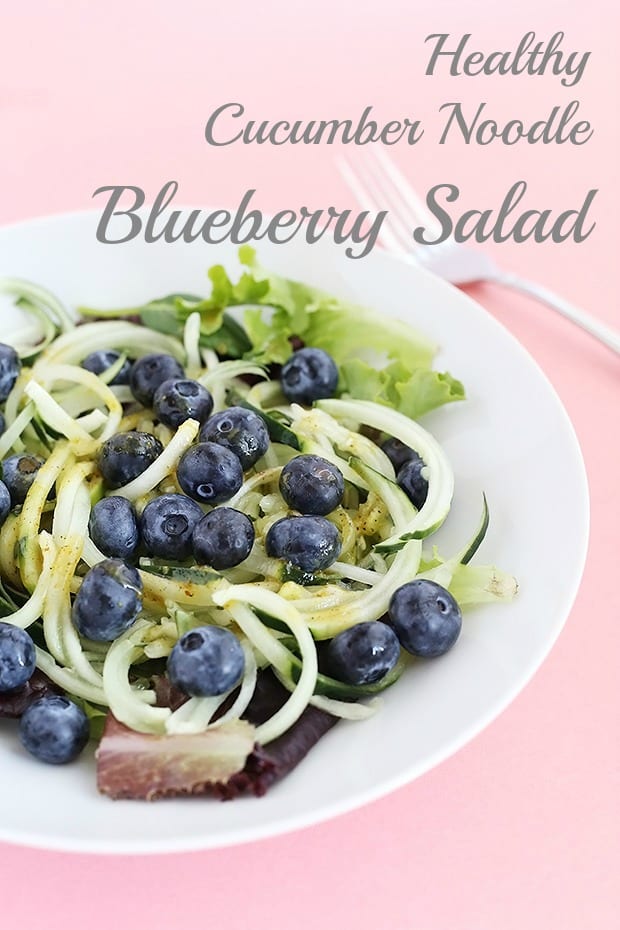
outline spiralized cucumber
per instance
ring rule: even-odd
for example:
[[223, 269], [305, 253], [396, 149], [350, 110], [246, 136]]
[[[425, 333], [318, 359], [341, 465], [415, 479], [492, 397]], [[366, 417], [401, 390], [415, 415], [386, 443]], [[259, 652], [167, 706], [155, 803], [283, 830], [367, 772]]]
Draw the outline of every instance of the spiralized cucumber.
[[[270, 378], [261, 356], [220, 360], [212, 348], [201, 346], [201, 313], [190, 312], [176, 336], [117, 318], [75, 324], [60, 301], [41, 287], [9, 279], [0, 282], [0, 289], [17, 295], [35, 322], [16, 336], [24, 366], [5, 404], [6, 431], [0, 438], [0, 458], [27, 450], [44, 458], [22, 505], [0, 527], [0, 566], [4, 581], [22, 605], [6, 619], [17, 626], [38, 631], [37, 666], [70, 695], [111, 711], [118, 721], [137, 731], [164, 736], [197, 734], [240, 718], [249, 707], [261, 669], [270, 668], [289, 693], [283, 706], [255, 730], [256, 741], [266, 745], [290, 729], [310, 705], [347, 720], [362, 720], [378, 710], [378, 692], [394, 683], [409, 664], [404, 654], [384, 680], [369, 686], [350, 686], [320, 672], [316, 644], [361, 623], [383, 618], [396, 589], [415, 578], [435, 579], [458, 592], [463, 604], [510, 597], [517, 588], [513, 578], [491, 567], [468, 565], [486, 533], [489, 519], [488, 503], [470, 542], [451, 558], [423, 555], [422, 543], [448, 518], [455, 480], [445, 452], [425, 428], [384, 404], [349, 397], [322, 399], [310, 408], [287, 403], [278, 380]], [[242, 486], [224, 505], [244, 511], [253, 521], [256, 540], [249, 556], [237, 567], [217, 571], [191, 561], [181, 564], [143, 557], [137, 562], [143, 587], [140, 615], [131, 627], [111, 643], [92, 643], [79, 634], [72, 620], [72, 603], [86, 572], [106, 558], [88, 534], [92, 508], [102, 495], [112, 493], [131, 501], [138, 513], [159, 493], [179, 493], [175, 472], [181, 456], [197, 439], [201, 423], [188, 418], [175, 431], [156, 421], [154, 412], [137, 406], [129, 386], [110, 384], [126, 362], [149, 353], [165, 353], [184, 365], [187, 376], [197, 380], [212, 393], [215, 411], [237, 404], [259, 415], [272, 440], [263, 458], [245, 474]], [[342, 544], [340, 557], [323, 572], [307, 573], [267, 554], [265, 540], [269, 527], [291, 512], [278, 486], [283, 466], [296, 454], [317, 454], [338, 466], [347, 484], [342, 503], [327, 516], [338, 529]], [[181, 634], [204, 623], [228, 627], [241, 639], [245, 670], [236, 688], [216, 697], [191, 697], [175, 710], [159, 706], [145, 663], [160, 662], [160, 670]], [[103, 442], [117, 433], [138, 429], [154, 433], [165, 448], [140, 475], [114, 491], [106, 490], [96, 461]], [[395, 437], [422, 457], [429, 488], [425, 503], [417, 510], [397, 483], [393, 465], [379, 444], [377, 432]], [[99, 377], [81, 366], [86, 355], [105, 348], [119, 351], [121, 356]]]
[[416, 451], [425, 463], [428, 477], [429, 488], [426, 500], [420, 511], [400, 531], [381, 543], [378, 550], [388, 552], [401, 545], [403, 541], [413, 538], [419, 539], [429, 535], [441, 526], [449, 513], [454, 487], [454, 476], [450, 463], [441, 447], [430, 433], [416, 423], [397, 411], [367, 401], [330, 399], [317, 402], [319, 408], [327, 413], [388, 433]]

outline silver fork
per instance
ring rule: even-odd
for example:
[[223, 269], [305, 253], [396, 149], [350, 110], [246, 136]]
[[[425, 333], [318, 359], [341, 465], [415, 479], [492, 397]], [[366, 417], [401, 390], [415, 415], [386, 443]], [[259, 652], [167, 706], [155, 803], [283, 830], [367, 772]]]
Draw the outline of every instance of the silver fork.
[[423, 226], [431, 236], [440, 233], [439, 225], [405, 177], [381, 147], [375, 147], [370, 151], [366, 151], [354, 169], [349, 161], [340, 158], [337, 165], [345, 181], [363, 209], [373, 214], [385, 209], [389, 210], [388, 223], [384, 222], [380, 234], [380, 240], [387, 250], [409, 261], [422, 266], [455, 285], [486, 281], [496, 283], [526, 294], [549, 306], [615, 351], [620, 355], [620, 333], [565, 300], [548, 289], [515, 274], [502, 271], [486, 254], [459, 244], [451, 238], [437, 245], [417, 245], [411, 232], [418, 226]]

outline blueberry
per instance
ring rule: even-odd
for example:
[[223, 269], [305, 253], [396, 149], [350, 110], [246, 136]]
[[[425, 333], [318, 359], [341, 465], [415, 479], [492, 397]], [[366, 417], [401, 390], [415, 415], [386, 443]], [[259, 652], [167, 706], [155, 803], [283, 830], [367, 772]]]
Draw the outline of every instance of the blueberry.
[[404, 464], [417, 455], [411, 448], [395, 437], [390, 437], [382, 443], [381, 448], [390, 460], [394, 468], [397, 473]]
[[51, 695], [42, 697], [30, 704], [20, 719], [19, 736], [23, 746], [32, 755], [41, 761], [51, 764], [65, 764], [77, 758], [87, 744], [89, 737], [89, 725], [85, 712], [72, 701], [62, 695]]
[[378, 620], [359, 623], [340, 633], [329, 642], [325, 654], [326, 667], [329, 674], [336, 679], [355, 685], [369, 684], [380, 680], [395, 666], [400, 654], [400, 643], [394, 631], [386, 624]]
[[173, 356], [154, 353], [146, 355], [134, 362], [130, 376], [130, 385], [133, 395], [143, 406], [151, 407], [155, 392], [162, 383], [170, 379], [183, 379], [185, 375], [183, 368]]
[[147, 504], [141, 515], [140, 526], [143, 543], [148, 553], [153, 556], [177, 560], [183, 560], [189, 557], [192, 551], [192, 535], [195, 527], [203, 516], [203, 511], [195, 501], [182, 494], [165, 494], [154, 499]]
[[106, 559], [96, 565], [88, 571], [75, 598], [72, 614], [74, 625], [82, 635], [92, 640], [104, 642], [112, 641], [132, 626], [142, 608], [142, 581], [137, 570], [118, 559]]
[[16, 381], [21, 369], [21, 362], [14, 348], [8, 345], [0, 343], [0, 402], [5, 401], [9, 395]]
[[0, 526], [3, 525], [11, 509], [11, 499], [9, 491], [5, 483], [0, 480]]
[[215, 626], [204, 626], [190, 630], [181, 637], [173, 648], [168, 659], [167, 670], [171, 682], [182, 691], [193, 696], [215, 696], [223, 694], [236, 686], [244, 673], [245, 657], [239, 641], [231, 631]]
[[428, 492], [428, 482], [422, 473], [425, 463], [415, 451], [412, 456], [398, 471], [397, 476], [397, 482], [407, 496], [419, 511], [422, 507], [426, 500]]
[[39, 456], [26, 453], [17, 453], [2, 461], [2, 478], [9, 492], [12, 506], [23, 504], [38, 471], [43, 464], [45, 460]]
[[290, 460], [282, 470], [279, 483], [280, 492], [289, 507], [304, 514], [325, 515], [332, 511], [341, 504], [344, 493], [344, 478], [339, 468], [323, 458], [315, 455], [299, 455]]
[[114, 489], [121, 487], [136, 478], [150, 466], [163, 451], [163, 446], [157, 438], [149, 433], [134, 431], [124, 433], [118, 433], [103, 442], [98, 455], [98, 465], [107, 487]]
[[430, 580], [418, 579], [403, 585], [394, 592], [390, 601], [388, 613], [393, 627], [403, 647], [413, 655], [426, 658], [437, 657], [448, 651], [455, 643], [460, 633], [462, 622], [461, 611], [455, 599], [445, 588]]
[[170, 379], [160, 384], [156, 390], [153, 399], [153, 407], [158, 420], [165, 425], [176, 430], [180, 424], [190, 418], [203, 423], [209, 416], [213, 408], [213, 399], [209, 391], [197, 381], [186, 379]]
[[0, 693], [8, 692], [20, 688], [28, 682], [34, 672], [36, 664], [35, 648], [31, 637], [26, 631], [9, 623], [0, 622]]
[[252, 522], [246, 514], [229, 507], [219, 507], [204, 515], [194, 529], [193, 538], [193, 550], [195, 559], [198, 564], [206, 564], [217, 570], [232, 568], [242, 562], [248, 557], [254, 542], [255, 534]]
[[335, 393], [338, 382], [338, 369], [335, 362], [331, 356], [323, 350], [315, 348], [302, 348], [295, 352], [283, 366], [280, 378], [283, 392], [289, 401], [308, 405], [319, 399], [331, 397]]
[[294, 516], [280, 519], [273, 524], [268, 531], [265, 541], [267, 555], [282, 558], [306, 572], [315, 572], [326, 568], [336, 560], [341, 550], [341, 542], [339, 533], [335, 525], [322, 516]]
[[[114, 350], [108, 350], [102, 349], [90, 353], [82, 362], [82, 367], [87, 370], [97, 375], [104, 373], [110, 367], [120, 358], [120, 353]], [[116, 376], [108, 383], [112, 385], [128, 385], [130, 380], [130, 376], [132, 364], [127, 358]]]
[[204, 442], [215, 442], [234, 453], [240, 460], [243, 471], [249, 470], [266, 452], [269, 444], [269, 437], [267, 429], [262, 418], [252, 411], [238, 406], [233, 406], [212, 416], [203, 426], [200, 433], [200, 440]]
[[0, 435], [1, 435], [5, 432], [6, 426], [6, 421], [3, 413], [0, 410]]
[[109, 557], [123, 559], [132, 559], [139, 545], [139, 533], [136, 513], [132, 504], [125, 498], [118, 496], [111, 496], [100, 499], [92, 508], [89, 523], [89, 532], [93, 541], [103, 554]]
[[238, 491], [243, 482], [242, 466], [237, 456], [225, 447], [212, 442], [200, 442], [189, 449], [182, 455], [177, 468], [177, 479], [183, 491], [191, 498], [202, 503], [214, 504], [226, 501]]

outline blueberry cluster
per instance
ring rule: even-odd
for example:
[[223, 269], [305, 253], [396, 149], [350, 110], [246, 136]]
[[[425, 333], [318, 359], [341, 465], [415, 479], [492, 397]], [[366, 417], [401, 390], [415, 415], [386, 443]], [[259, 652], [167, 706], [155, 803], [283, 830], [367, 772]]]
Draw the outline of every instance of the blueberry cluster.
[[426, 579], [418, 579], [403, 585], [395, 591], [391, 598], [387, 615], [381, 620], [357, 623], [328, 641], [322, 656], [325, 671], [334, 678], [352, 685], [366, 685], [380, 681], [393, 669], [399, 659], [401, 647], [414, 656], [427, 659], [442, 656], [454, 645], [461, 631], [462, 619], [461, 611], [455, 599], [443, 586]]
[[[39, 760], [53, 764], [61, 764], [74, 760], [85, 747], [89, 736], [89, 727], [86, 715], [78, 705], [64, 696], [56, 695], [44, 695], [33, 701], [22, 714], [19, 725], [19, 737], [26, 750]], [[36, 666], [36, 655], [34, 643], [28, 632], [5, 622], [0, 622], [0, 694], [18, 693], [28, 685]]]
[[328, 568], [339, 556], [341, 549], [340, 534], [335, 524], [326, 517], [341, 504], [345, 490], [343, 474], [336, 465], [319, 456], [302, 454], [294, 457], [282, 469], [279, 484], [280, 493], [289, 507], [299, 514], [284, 517], [276, 521], [268, 530], [265, 541], [267, 554], [283, 559], [305, 572], [312, 573]]
[[[113, 349], [103, 349], [84, 357], [82, 367], [115, 385], [127, 385], [136, 403], [152, 410], [154, 420], [174, 431], [190, 417], [201, 424], [198, 439], [181, 457], [176, 468], [177, 492], [154, 495], [138, 513], [121, 489], [142, 474], [165, 450], [154, 434], [136, 430], [113, 435], [100, 445], [98, 465], [107, 494], [91, 508], [89, 535], [105, 558], [85, 573], [72, 605], [72, 621], [80, 636], [95, 642], [111, 642], [131, 628], [143, 609], [143, 583], [135, 564], [140, 554], [167, 561], [196, 563], [221, 572], [244, 563], [256, 540], [253, 521], [229, 504], [249, 471], [267, 452], [270, 440], [265, 420], [254, 411], [235, 405], [213, 414], [214, 398], [200, 382], [189, 378], [175, 357], [159, 353], [128, 361]], [[350, 686], [373, 685], [394, 670], [402, 649], [423, 659], [442, 655], [454, 644], [461, 630], [461, 612], [450, 592], [426, 579], [402, 585], [393, 595], [385, 618], [355, 624], [330, 640], [321, 651], [322, 672]], [[270, 526], [265, 538], [266, 553], [312, 576], [336, 562], [343, 548], [335, 513], [343, 502], [346, 481], [337, 465], [316, 454], [296, 454], [281, 471], [278, 487], [289, 512]], [[185, 633], [172, 649], [166, 666], [170, 682], [189, 696], [220, 696], [235, 690], [244, 675], [245, 655], [239, 639], [229, 630], [216, 626], [200, 626]], [[46, 695], [29, 704], [20, 721], [20, 740], [33, 756], [53, 765], [76, 759], [88, 741], [89, 727], [85, 712], [73, 701], [61, 695]], [[281, 390], [291, 403], [308, 405], [337, 392], [338, 369], [333, 359], [321, 349], [303, 347], [294, 352], [281, 369]], [[0, 694], [26, 688], [36, 666], [36, 648], [28, 632], [0, 621]], [[0, 484], [0, 526], [12, 508], [22, 506], [44, 460], [36, 455], [19, 453], [4, 459]], [[419, 510], [429, 490], [419, 454], [390, 437], [382, 447], [394, 465], [399, 485]], [[7, 399], [21, 371], [16, 351], [0, 343], [0, 405]], [[0, 435], [4, 428], [4, 417], [0, 409]]]
[[[231, 508], [215, 506], [229, 500], [241, 487], [244, 473], [264, 455], [269, 445], [269, 435], [262, 418], [252, 411], [235, 405], [212, 416], [213, 398], [203, 385], [186, 377], [182, 367], [173, 357], [161, 354], [150, 354], [137, 359], [125, 373], [125, 365], [112, 383], [128, 383], [136, 402], [152, 408], [156, 420], [174, 430], [190, 417], [201, 424], [199, 440], [182, 455], [175, 471], [181, 493], [165, 494], [150, 501], [139, 516], [129, 501], [120, 496], [109, 495], [93, 506], [89, 528], [92, 539], [105, 556], [132, 561], [140, 551], [153, 557], [181, 561], [193, 557], [198, 564], [207, 564], [216, 569], [231, 568], [247, 558], [254, 541], [253, 524], [245, 515]], [[112, 491], [121, 488], [144, 472], [162, 454], [163, 446], [154, 435], [135, 430], [112, 436], [103, 443], [99, 451], [98, 464], [106, 487]], [[83, 365], [98, 374], [119, 359], [118, 353], [107, 350], [84, 359]], [[206, 515], [200, 505], [216, 508]]]
[[[269, 446], [269, 434], [263, 419], [253, 411], [235, 405], [213, 415], [213, 397], [199, 382], [188, 379], [179, 363], [171, 356], [150, 353], [126, 368], [125, 364], [111, 383], [128, 383], [136, 402], [153, 409], [156, 420], [174, 429], [190, 417], [201, 422], [199, 441], [182, 454], [175, 473], [182, 494], [167, 494], [150, 502], [139, 517], [129, 503], [120, 497], [108, 496], [93, 507], [90, 525], [91, 537], [107, 557], [132, 560], [140, 549], [155, 557], [183, 560], [193, 556], [196, 562], [220, 569], [233, 567], [248, 557], [255, 537], [251, 520], [233, 508], [215, 506], [227, 502], [241, 487], [244, 473], [258, 462]], [[333, 465], [315, 456], [299, 456], [283, 470], [280, 488], [287, 505], [299, 514], [284, 519], [271, 528], [267, 542], [268, 552], [312, 573], [329, 565], [338, 557], [341, 545], [337, 528], [324, 517], [340, 504], [345, 489], [341, 472]], [[98, 464], [108, 489], [116, 490], [138, 477], [163, 451], [160, 441], [149, 433], [134, 431], [113, 436], [102, 444]], [[339, 374], [333, 359], [323, 350], [302, 348], [282, 368], [281, 384], [287, 398], [306, 404], [335, 393]], [[119, 360], [119, 354], [107, 349], [89, 356], [82, 364], [98, 374]], [[199, 505], [216, 507], [205, 515]]]

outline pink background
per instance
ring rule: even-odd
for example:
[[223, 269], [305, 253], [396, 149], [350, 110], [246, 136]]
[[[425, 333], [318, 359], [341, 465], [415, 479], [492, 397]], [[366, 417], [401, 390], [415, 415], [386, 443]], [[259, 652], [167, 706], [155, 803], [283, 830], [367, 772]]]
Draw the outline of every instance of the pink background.
[[[528, 206], [578, 207], [589, 189], [597, 186], [596, 233], [582, 245], [507, 244], [493, 248], [501, 262], [563, 293], [618, 328], [618, 183], [613, 173], [618, 151], [618, 55], [613, 2], [522, 1], [514, 12], [487, 0], [465, 4], [403, 0], [318, 0], [306, 5], [270, 0], [240, 4], [152, 0], [95, 5], [68, 0], [64, 3], [3, 4], [0, 52], [0, 222], [91, 206], [91, 193], [102, 184], [138, 184], [152, 197], [167, 179], [180, 181], [180, 202], [236, 204], [247, 187], [255, 187], [259, 206], [272, 211], [301, 204], [354, 206], [334, 167], [331, 147], [241, 146], [212, 149], [202, 140], [205, 120], [218, 104], [238, 99], [255, 118], [354, 118], [370, 103], [381, 119], [421, 117], [428, 126], [426, 145], [391, 150], [421, 190], [444, 180], [461, 186], [463, 206], [497, 205], [512, 182], [523, 177], [529, 182]], [[618, 921], [618, 646], [618, 358], [541, 306], [487, 285], [470, 292], [518, 337], [542, 366], [566, 405], [581, 442], [591, 483], [592, 537], [584, 581], [564, 633], [534, 680], [498, 721], [454, 757], [406, 788], [357, 812], [295, 834], [220, 851], [148, 858], [77, 856], [0, 845], [1, 924], [69, 930], [133, 926], [273, 930], [289, 925], [305, 930], [326, 924], [359, 930], [520, 930], [610, 928]], [[581, 84], [566, 89], [551, 77], [460, 78], [425, 77], [425, 36], [431, 32], [472, 33], [471, 49], [511, 49], [529, 28], [545, 39], [564, 29], [566, 50], [593, 51]], [[541, 118], [555, 105], [576, 99], [596, 130], [584, 147], [436, 145], [439, 105], [447, 101], [486, 102], [499, 117]]]

